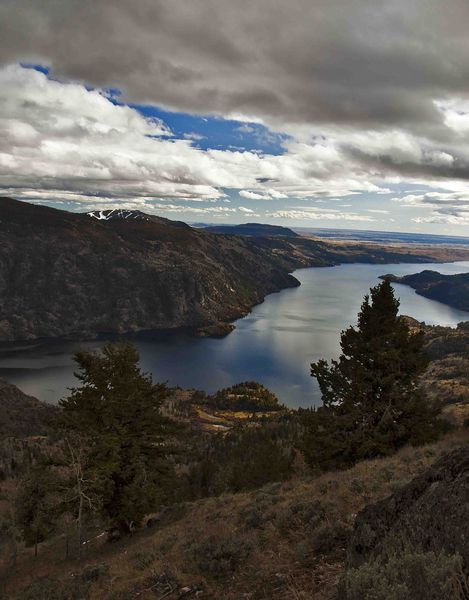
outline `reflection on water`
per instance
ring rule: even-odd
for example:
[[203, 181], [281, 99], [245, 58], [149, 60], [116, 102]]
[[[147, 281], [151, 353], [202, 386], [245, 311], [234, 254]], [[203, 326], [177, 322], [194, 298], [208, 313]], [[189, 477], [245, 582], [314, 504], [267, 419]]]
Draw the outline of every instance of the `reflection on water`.
[[[243, 380], [257, 380], [273, 390], [283, 402], [291, 406], [306, 406], [319, 403], [320, 397], [316, 383], [309, 375], [309, 364], [320, 358], [332, 358], [338, 355], [340, 331], [355, 321], [364, 295], [378, 280], [378, 276], [387, 273], [401, 275], [429, 268], [448, 274], [469, 271], [469, 262], [426, 266], [412, 264], [402, 265], [345, 265], [337, 267], [304, 269], [294, 273], [303, 285], [270, 296], [247, 316], [236, 323], [236, 329], [224, 339], [193, 338], [185, 334], [160, 334], [151, 339], [137, 341], [143, 369], [153, 374], [154, 380], [166, 380], [169, 384], [202, 389], [210, 392]], [[98, 348], [102, 342], [80, 343], [58, 341], [54, 342], [23, 344], [0, 348], [0, 376], [16, 384], [24, 391], [45, 401], [54, 402], [67, 393], [67, 388], [74, 385], [72, 353], [77, 347]], [[431, 324], [454, 325], [469, 318], [469, 313], [457, 310], [419, 296], [409, 287], [395, 284], [396, 293], [401, 297], [401, 312]]]

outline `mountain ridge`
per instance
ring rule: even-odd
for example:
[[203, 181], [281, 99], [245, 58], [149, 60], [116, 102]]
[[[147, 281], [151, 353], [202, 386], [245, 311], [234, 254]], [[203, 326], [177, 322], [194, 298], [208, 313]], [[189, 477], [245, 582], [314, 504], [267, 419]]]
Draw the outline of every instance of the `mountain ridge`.
[[203, 227], [205, 230], [211, 233], [234, 235], [238, 235], [258, 237], [299, 237], [299, 234], [295, 232], [291, 229], [286, 227], [275, 225], [259, 223], [243, 223], [245, 224], [231, 225], [212, 225]]
[[426, 262], [469, 259], [469, 250], [394, 247], [390, 248], [353, 243], [335, 243], [305, 238], [223, 236], [190, 227], [186, 224], [157, 217], [146, 220], [124, 219], [98, 220], [87, 215], [68, 212], [6, 198], [0, 198], [0, 342], [57, 337], [92, 338], [101, 333], [119, 334], [168, 329], [191, 329], [211, 336], [231, 332], [231, 322], [247, 313], [267, 295], [300, 284], [290, 273], [299, 268], [355, 262], [381, 263], [392, 262]]

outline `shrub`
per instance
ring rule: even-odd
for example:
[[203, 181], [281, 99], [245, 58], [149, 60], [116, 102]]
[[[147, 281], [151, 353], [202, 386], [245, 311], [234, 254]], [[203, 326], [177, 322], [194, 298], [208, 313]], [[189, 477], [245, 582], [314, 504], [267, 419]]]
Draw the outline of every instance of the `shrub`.
[[266, 513], [264, 506], [253, 505], [242, 508], [239, 513], [240, 520], [246, 529], [263, 527], [267, 523], [272, 520], [272, 515]]
[[316, 529], [312, 538], [313, 549], [316, 555], [329, 556], [338, 556], [343, 554], [349, 537], [350, 529], [338, 521], [333, 521], [335, 522], [326, 523]]
[[321, 495], [324, 495], [331, 491], [336, 490], [339, 486], [339, 485], [338, 481], [334, 480], [327, 480], [329, 481], [322, 482], [319, 487], [319, 491]]
[[288, 506], [277, 518], [277, 527], [281, 530], [289, 530], [300, 527], [309, 526], [311, 529], [317, 527], [326, 516], [330, 509], [329, 504], [316, 500], [311, 502], [299, 501]]
[[361, 495], [362, 494], [366, 491], [366, 487], [363, 481], [359, 479], [353, 479], [350, 484], [350, 488], [353, 493]]
[[241, 562], [247, 558], [251, 551], [251, 545], [244, 539], [233, 537], [219, 537], [211, 536], [200, 541], [196, 541], [189, 545], [186, 551], [186, 555], [201, 574], [216, 579], [221, 579], [230, 575], [236, 571]]
[[139, 570], [144, 570], [148, 568], [155, 560], [155, 555], [153, 552], [143, 551], [139, 551], [134, 555], [133, 560], [135, 567]]
[[456, 555], [450, 556], [442, 554], [415, 552], [407, 552], [400, 555], [395, 554], [384, 564], [378, 560], [371, 563], [367, 563], [356, 569], [350, 569], [343, 578], [339, 586], [339, 600], [461, 600], [469, 598], [469, 591], [468, 582], [462, 570], [462, 558]]

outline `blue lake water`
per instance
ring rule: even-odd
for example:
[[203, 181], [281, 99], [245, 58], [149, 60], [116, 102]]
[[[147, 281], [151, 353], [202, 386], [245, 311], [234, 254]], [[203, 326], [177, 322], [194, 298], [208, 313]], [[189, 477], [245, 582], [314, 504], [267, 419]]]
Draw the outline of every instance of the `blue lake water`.
[[[251, 380], [259, 381], [276, 393], [282, 402], [293, 407], [320, 404], [320, 395], [316, 382], [309, 375], [309, 364], [320, 358], [331, 359], [339, 354], [339, 338], [341, 330], [354, 323], [365, 293], [378, 282], [378, 276], [388, 273], [400, 275], [418, 272], [427, 268], [447, 274], [469, 272], [469, 262], [425, 265], [415, 264], [381, 265], [353, 264], [327, 268], [298, 269], [294, 274], [302, 286], [270, 295], [248, 315], [235, 323], [236, 329], [223, 339], [196, 338], [183, 334], [161, 334], [152, 339], [134, 341], [140, 352], [142, 369], [153, 374], [154, 381], [167, 381], [170, 385], [214, 391], [240, 381]], [[98, 348], [102, 342], [81, 342], [47, 341], [0, 347], [0, 376], [19, 386], [23, 391], [45, 401], [55, 402], [67, 393], [67, 388], [76, 384], [72, 354], [77, 347]], [[413, 289], [397, 284], [394, 289], [401, 300], [401, 313], [409, 315], [427, 323], [454, 326], [459, 322], [469, 320], [469, 312], [460, 311], [416, 295]]]

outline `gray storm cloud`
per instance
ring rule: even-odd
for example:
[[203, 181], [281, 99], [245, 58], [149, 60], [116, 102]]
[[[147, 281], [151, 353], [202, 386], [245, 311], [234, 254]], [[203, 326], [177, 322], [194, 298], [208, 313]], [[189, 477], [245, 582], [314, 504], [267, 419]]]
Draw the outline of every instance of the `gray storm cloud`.
[[467, 93], [469, 77], [469, 45], [467, 35], [469, 3], [462, 0], [429, 0], [395, 0], [391, 2], [376, 0], [290, 0], [286, 2], [271, 0], [99, 0], [6, 0], [0, 6], [0, 58], [4, 61], [40, 61], [53, 64], [55, 74], [81, 79], [98, 86], [118, 86], [133, 101], [150, 102], [184, 111], [221, 114], [240, 113], [291, 123], [338, 123], [377, 127], [395, 126], [425, 130], [439, 125], [441, 118], [432, 99]]
[[[35, 171], [28, 172], [28, 161], [4, 141], [3, 185], [31, 187], [41, 168], [45, 191], [50, 188], [78, 194], [101, 186], [101, 195], [122, 196], [122, 183], [126, 197], [148, 196], [221, 198], [220, 187], [239, 188], [246, 199], [343, 195], [381, 185], [385, 180], [421, 183], [463, 192], [469, 178], [469, 40], [467, 33], [469, 6], [468, 0], [339, 0], [98, 0], [4, 0], [0, 4], [0, 62], [6, 65], [22, 62], [50, 65], [57, 82], [75, 81], [102, 88], [121, 88], [124, 102], [148, 103], [179, 111], [261, 121], [274, 130], [289, 133], [293, 141], [285, 146], [285, 156], [262, 160], [255, 156], [213, 151], [205, 155], [177, 141], [148, 142], [144, 137], [147, 124], [133, 116], [119, 131], [123, 162], [116, 164], [111, 146], [97, 159], [91, 154], [101, 131], [97, 124], [83, 132], [83, 120], [70, 121], [75, 130], [57, 132], [47, 112], [61, 106], [60, 94], [66, 93], [73, 113], [71, 93], [55, 89], [52, 104], [44, 92], [34, 110], [44, 115], [44, 132], [17, 95], [15, 109], [10, 108], [8, 134], [38, 157]], [[59, 182], [50, 162], [54, 160], [65, 162], [72, 174], [62, 173]], [[74, 156], [81, 153], [83, 181], [73, 173]], [[168, 181], [161, 181], [159, 161], [168, 158]], [[124, 118], [107, 105], [103, 120]], [[90, 174], [97, 160], [100, 171], [93, 179]], [[134, 123], [141, 127], [141, 139], [135, 138]], [[188, 159], [183, 166], [177, 162], [180, 152]], [[62, 153], [65, 137], [70, 159]], [[129, 173], [129, 155], [134, 171]]]

